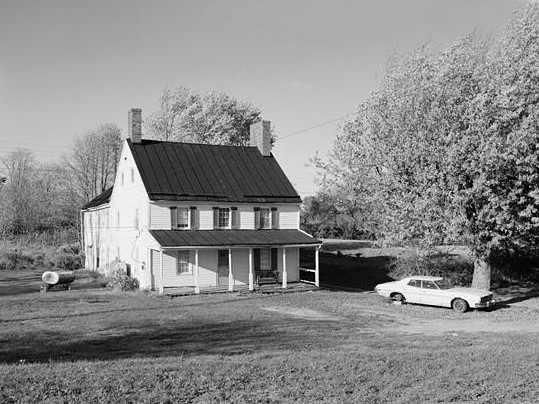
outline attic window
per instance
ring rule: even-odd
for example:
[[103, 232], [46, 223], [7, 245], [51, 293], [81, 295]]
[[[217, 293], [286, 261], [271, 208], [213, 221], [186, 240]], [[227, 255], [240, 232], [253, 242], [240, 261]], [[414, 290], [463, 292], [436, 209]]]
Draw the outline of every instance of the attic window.
[[134, 170], [135, 169], [131, 168], [131, 182], [134, 182]]

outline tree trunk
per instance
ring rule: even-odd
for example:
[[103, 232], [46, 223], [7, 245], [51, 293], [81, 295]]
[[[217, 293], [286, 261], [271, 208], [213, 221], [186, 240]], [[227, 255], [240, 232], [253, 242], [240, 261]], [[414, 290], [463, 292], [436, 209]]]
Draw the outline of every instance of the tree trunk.
[[489, 258], [483, 259], [479, 259], [479, 258], [474, 261], [474, 268], [472, 284], [472, 288], [474, 288], [486, 290], [490, 290], [491, 272], [491, 264]]

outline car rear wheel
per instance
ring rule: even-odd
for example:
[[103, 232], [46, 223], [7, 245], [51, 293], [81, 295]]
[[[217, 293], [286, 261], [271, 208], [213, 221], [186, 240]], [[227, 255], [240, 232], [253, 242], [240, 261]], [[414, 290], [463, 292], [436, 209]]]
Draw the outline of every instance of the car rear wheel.
[[463, 313], [467, 311], [468, 309], [468, 304], [465, 300], [458, 298], [452, 302], [452, 307], [456, 312]]
[[394, 294], [393, 294], [392, 298], [397, 301], [402, 302], [406, 301], [405, 300], [404, 296], [400, 293], [396, 293]]

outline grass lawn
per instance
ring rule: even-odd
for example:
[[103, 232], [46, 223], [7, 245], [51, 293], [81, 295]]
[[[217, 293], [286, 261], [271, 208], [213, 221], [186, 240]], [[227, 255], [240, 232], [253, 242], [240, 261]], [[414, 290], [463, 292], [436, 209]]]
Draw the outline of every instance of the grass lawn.
[[[495, 309], [458, 314], [449, 309], [412, 305], [395, 305], [374, 294], [354, 291], [328, 290], [271, 295], [234, 293], [180, 297], [172, 299], [151, 293], [116, 293], [95, 287], [88, 279], [75, 282], [71, 291], [38, 293], [39, 274], [3, 272], [0, 278], [0, 403], [343, 403], [535, 403], [539, 394], [539, 303], [532, 289], [498, 297], [505, 301]], [[350, 284], [360, 290], [377, 278], [373, 264], [372, 270], [367, 268], [363, 285], [357, 276]], [[353, 271], [339, 260], [353, 258], [336, 257], [339, 271]], [[321, 273], [321, 278], [331, 280], [334, 275]]]

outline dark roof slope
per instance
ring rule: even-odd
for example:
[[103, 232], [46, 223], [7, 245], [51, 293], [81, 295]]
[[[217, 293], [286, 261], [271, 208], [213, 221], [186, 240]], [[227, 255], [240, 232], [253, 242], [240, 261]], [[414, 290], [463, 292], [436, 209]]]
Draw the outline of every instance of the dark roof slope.
[[253, 202], [266, 203], [289, 202], [300, 203], [301, 199], [273, 156], [264, 157], [256, 147], [211, 145], [147, 140], [134, 144], [128, 139], [129, 145], [149, 196], [151, 200], [161, 200], [186, 201], [191, 200], [229, 202]]
[[201, 247], [208, 246], [250, 246], [291, 245], [317, 245], [323, 243], [319, 240], [314, 238], [299, 230], [150, 230], [151, 234], [162, 247], [175, 247], [186, 246], [193, 247], [197, 246]]
[[110, 202], [110, 198], [112, 193], [113, 187], [110, 187], [110, 188], [106, 190], [102, 193], [94, 198], [82, 207], [83, 210], [88, 209], [102, 205]]

